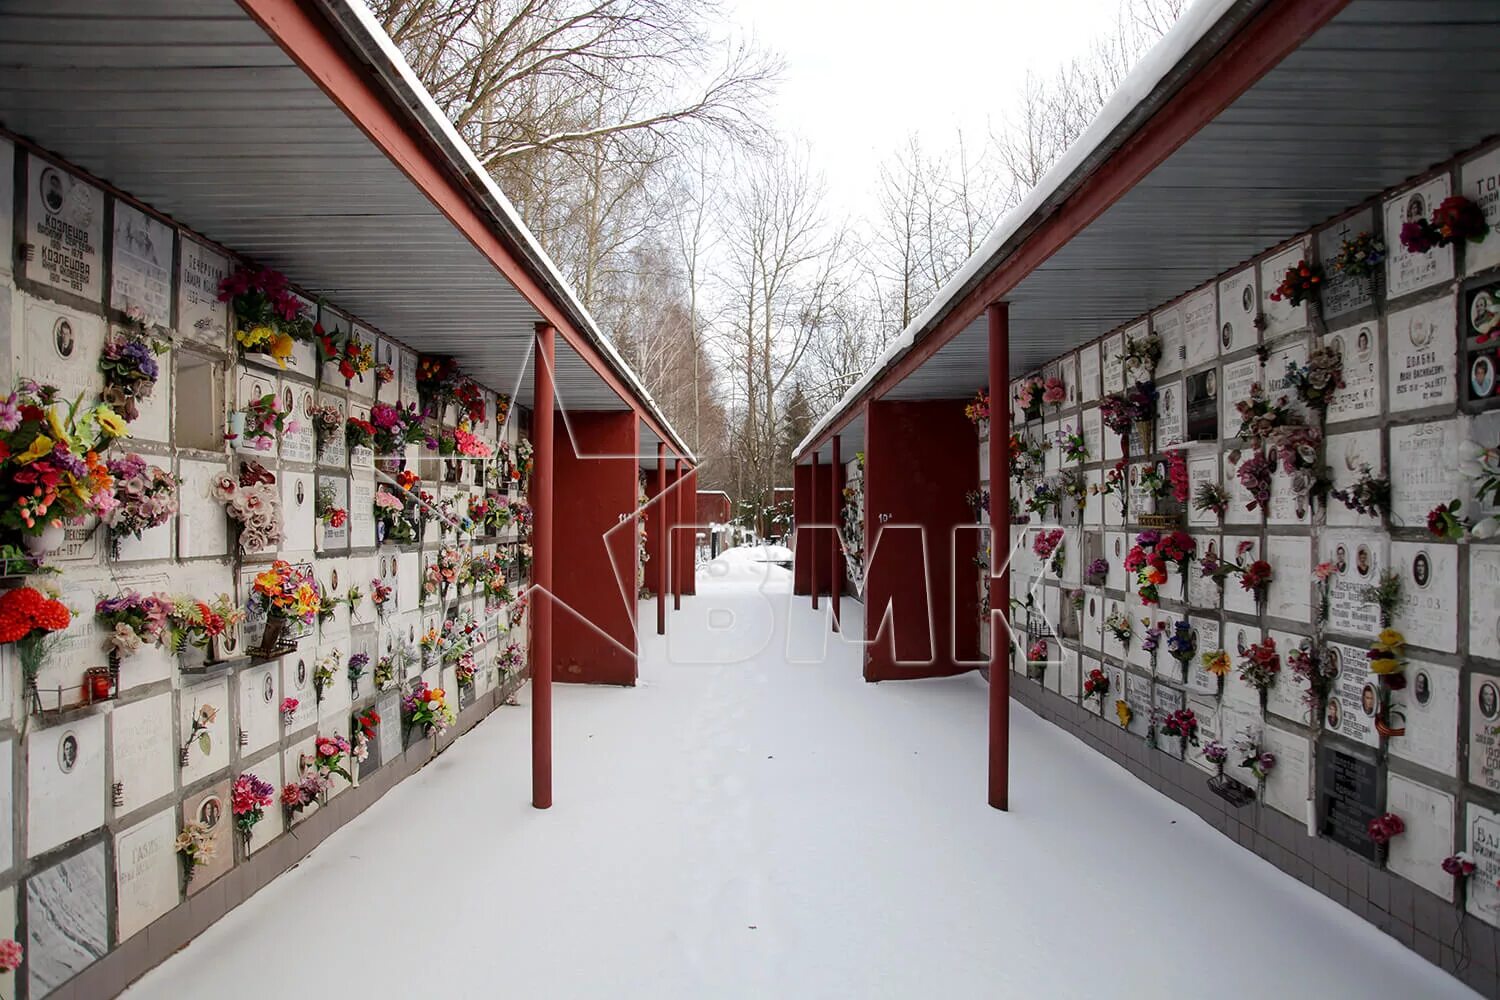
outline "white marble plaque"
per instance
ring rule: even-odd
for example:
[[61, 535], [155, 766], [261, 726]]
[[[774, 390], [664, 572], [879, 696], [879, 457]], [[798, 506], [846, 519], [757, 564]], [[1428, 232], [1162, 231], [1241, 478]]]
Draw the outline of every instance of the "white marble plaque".
[[1190, 499], [1195, 497], [1200, 486], [1209, 483], [1218, 484], [1220, 459], [1216, 453], [1198, 453], [1189, 458], [1188, 463], [1189, 486], [1188, 523], [1192, 526], [1217, 526], [1218, 517], [1211, 511], [1197, 509]]
[[[370, 471], [374, 469], [374, 453], [373, 446], [358, 445], [349, 448], [349, 463], [351, 470]], [[349, 415], [354, 418], [369, 421], [370, 417], [370, 407], [351, 403], [349, 409]]]
[[21, 346], [19, 374], [58, 388], [60, 397], [69, 401], [80, 395], [93, 396], [103, 391], [104, 383], [98, 367], [107, 328], [100, 318], [29, 296], [24, 300], [23, 320], [25, 337]]
[[26, 263], [25, 274], [28, 279], [84, 298], [94, 303], [102, 302], [103, 282], [102, 239], [105, 200], [103, 191], [38, 156], [30, 155], [26, 204], [27, 227], [23, 239], [32, 246], [32, 254]]
[[1199, 744], [1195, 747], [1189, 746], [1184, 758], [1195, 767], [1210, 774], [1216, 773], [1217, 767], [1203, 757], [1203, 748], [1213, 741], [1222, 741], [1222, 722], [1218, 703], [1213, 699], [1194, 697], [1190, 693], [1186, 699], [1186, 707], [1192, 710], [1199, 724]]
[[229, 781], [225, 780], [185, 799], [181, 808], [183, 822], [198, 822], [208, 829], [214, 851], [213, 856], [196, 866], [193, 878], [186, 888], [189, 897], [197, 893], [233, 867], [234, 860], [234, 830]]
[[1454, 376], [1457, 338], [1453, 296], [1445, 296], [1389, 315], [1386, 322], [1388, 381], [1387, 391], [1390, 411], [1399, 412], [1453, 404], [1457, 397], [1456, 380]]
[[117, 706], [111, 714], [113, 777], [120, 803], [115, 808], [115, 815], [122, 816], [171, 793], [174, 787], [174, 731], [172, 725], [172, 698], [169, 692], [145, 700]]
[[1123, 391], [1125, 380], [1121, 358], [1124, 348], [1124, 333], [1115, 333], [1104, 338], [1100, 345], [1102, 390], [1106, 394]]
[[1218, 332], [1220, 353], [1227, 356], [1254, 346], [1259, 342], [1255, 322], [1257, 311], [1257, 297], [1254, 267], [1248, 267], [1221, 281], [1218, 286], [1219, 320]]
[[419, 402], [419, 395], [416, 378], [418, 357], [416, 353], [402, 349], [398, 349], [399, 357], [399, 373], [400, 399], [402, 405]]
[[1335, 571], [1329, 582], [1329, 628], [1333, 631], [1353, 636], [1374, 636], [1379, 630], [1379, 607], [1365, 598], [1366, 589], [1376, 584], [1388, 562], [1385, 536], [1379, 533], [1347, 530], [1330, 530], [1319, 534], [1319, 562], [1332, 562]]
[[[1322, 230], [1318, 236], [1318, 256], [1324, 267], [1324, 279], [1321, 290], [1321, 308], [1325, 319], [1331, 319], [1373, 305], [1373, 281], [1369, 278], [1349, 277], [1338, 271], [1334, 264], [1343, 242], [1375, 231], [1373, 209], [1365, 208]], [[1395, 237], [1388, 234], [1387, 241]]]
[[[1187, 679], [1186, 686], [1190, 693], [1206, 697], [1218, 697], [1219, 678], [1205, 669], [1202, 662], [1202, 656], [1221, 647], [1221, 627], [1218, 619], [1196, 616], [1189, 619], [1196, 641], [1195, 653], [1187, 665]], [[1163, 657], [1178, 672], [1176, 676], [1181, 677], [1181, 668], [1177, 661], [1164, 652]], [[1169, 626], [1168, 637], [1172, 633]]]
[[[324, 476], [317, 476], [317, 487], [320, 494], [330, 495], [333, 507], [349, 512], [349, 480], [342, 476]], [[321, 523], [322, 541], [318, 549], [324, 552], [345, 550], [348, 546], [351, 525], [347, 515], [342, 525], [335, 527], [325, 521]]]
[[1468, 649], [1470, 655], [1500, 660], [1500, 547], [1470, 546], [1469, 561]]
[[97, 844], [31, 877], [26, 883], [27, 921], [26, 969], [29, 975], [29, 997], [42, 998], [101, 958], [108, 949], [107, 882], [105, 843]]
[[1167, 307], [1154, 314], [1152, 318], [1152, 330], [1160, 337], [1162, 345], [1162, 357], [1157, 367], [1157, 376], [1171, 374], [1182, 370], [1186, 353], [1185, 348], [1183, 319], [1180, 302]]
[[[375, 355], [377, 367], [385, 365], [390, 367], [394, 377], [387, 385], [381, 385], [375, 380], [375, 401], [395, 405], [400, 401], [401, 384], [399, 374], [400, 360], [398, 356], [399, 348], [395, 342], [386, 338], [377, 338], [375, 342]], [[369, 376], [374, 380], [374, 372]]]
[[1221, 602], [1219, 589], [1212, 579], [1201, 574], [1200, 567], [1203, 556], [1211, 554], [1217, 557], [1223, 554], [1221, 537], [1216, 534], [1206, 534], [1194, 531], [1193, 536], [1196, 542], [1199, 555], [1199, 562], [1194, 563], [1188, 574], [1189, 588], [1188, 592], [1189, 602], [1194, 608], [1219, 609]]
[[173, 264], [174, 232], [170, 226], [117, 199], [114, 204], [113, 253], [111, 264], [111, 307], [124, 312], [139, 310], [147, 326], [169, 329], [171, 324], [171, 277]]
[[305, 384], [288, 381], [282, 387], [284, 396], [290, 391], [292, 400], [291, 413], [280, 439], [280, 456], [283, 461], [312, 464], [316, 458], [316, 435], [311, 414], [317, 404], [317, 397], [312, 387]]
[[1390, 300], [1420, 289], [1451, 280], [1454, 276], [1453, 247], [1437, 247], [1424, 254], [1411, 254], [1402, 245], [1400, 234], [1404, 222], [1430, 217], [1433, 211], [1450, 193], [1450, 177], [1444, 173], [1397, 195], [1385, 202], [1383, 208], [1384, 231], [1388, 254], [1386, 261], [1386, 299]]
[[[16, 743], [13, 739], [0, 740], [0, 801], [11, 815], [15, 814], [18, 797], [13, 786], [13, 765]], [[0, 866], [9, 871], [15, 863], [14, 822], [0, 823]], [[0, 933], [5, 933], [11, 926], [5, 922], [10, 919], [0, 907]], [[8, 669], [9, 665], [2, 667]]]
[[[1238, 562], [1246, 566], [1263, 557], [1272, 564], [1273, 582], [1278, 571], [1275, 562], [1265, 554], [1264, 544], [1259, 537], [1226, 536], [1223, 541], [1225, 559]], [[1226, 579], [1224, 591], [1224, 606], [1227, 611], [1253, 616], [1259, 614], [1254, 593], [1240, 586], [1240, 574], [1232, 574]]]
[[283, 700], [288, 697], [296, 699], [298, 703], [289, 723], [284, 722], [285, 733], [296, 733], [316, 722], [318, 713], [315, 688], [312, 679], [315, 659], [313, 649], [309, 644], [307, 649], [302, 648], [281, 658], [282, 681], [281, 688]]
[[115, 842], [115, 875], [118, 921], [117, 941], [121, 942], [135, 935], [178, 903], [182, 867], [174, 846], [177, 829], [173, 809], [167, 809], [117, 835]]
[[1218, 359], [1220, 346], [1220, 333], [1217, 321], [1217, 298], [1214, 286], [1207, 286], [1192, 293], [1181, 302], [1180, 309], [1183, 324], [1184, 364], [1186, 368], [1191, 369]]
[[[1495, 146], [1460, 165], [1460, 194], [1472, 200], [1481, 210], [1492, 231], [1500, 231], [1500, 146]], [[1472, 275], [1500, 264], [1500, 242], [1487, 239], [1479, 242], [1465, 243], [1465, 273]]]
[[1331, 332], [1322, 343], [1339, 351], [1343, 360], [1342, 371], [1345, 387], [1333, 394], [1326, 412], [1327, 422], [1331, 424], [1378, 416], [1380, 411], [1381, 357], [1379, 325], [1371, 321]]
[[1272, 298], [1287, 271], [1309, 257], [1309, 246], [1306, 241], [1302, 241], [1262, 261], [1260, 269], [1261, 306], [1266, 326], [1262, 332], [1263, 338], [1270, 338], [1305, 328], [1308, 324], [1308, 307], [1306, 302], [1293, 307], [1285, 297], [1278, 302]]
[[1325, 650], [1331, 665], [1337, 672], [1324, 715], [1324, 728], [1370, 747], [1379, 746], [1379, 736], [1374, 725], [1378, 702], [1377, 676], [1366, 669], [1366, 651], [1364, 647], [1338, 643], [1328, 643]]
[[178, 293], [178, 331], [190, 340], [224, 348], [228, 342], [229, 304], [218, 299], [220, 283], [229, 275], [230, 265], [227, 257], [185, 236], [181, 241]]
[[[224, 677], [181, 691], [179, 705], [179, 746], [188, 748], [187, 765], [181, 769], [183, 784], [190, 785], [228, 766], [230, 758], [230, 704], [228, 678]], [[211, 706], [215, 711], [215, 717], [205, 730], [194, 736], [192, 722], [204, 706]]]
[[1404, 674], [1409, 680], [1406, 688], [1391, 693], [1393, 728], [1405, 727], [1405, 734], [1388, 738], [1388, 749], [1392, 756], [1411, 761], [1433, 770], [1453, 776], [1457, 776], [1458, 710], [1460, 687], [1458, 670], [1451, 667], [1409, 659]]
[[1263, 377], [1267, 392], [1273, 400], [1285, 396], [1291, 412], [1303, 421], [1308, 419], [1308, 409], [1298, 398], [1288, 379], [1288, 366], [1292, 364], [1300, 366], [1306, 364], [1308, 357], [1308, 341], [1305, 335], [1293, 335], [1282, 340], [1268, 350]]
[[1389, 427], [1389, 464], [1392, 482], [1392, 503], [1391, 520], [1394, 527], [1425, 528], [1428, 513], [1436, 506], [1466, 496], [1466, 482], [1458, 470], [1457, 449], [1465, 434], [1465, 424], [1461, 419]]
[[1236, 402], [1250, 398], [1252, 386], [1261, 381], [1262, 373], [1259, 359], [1254, 356], [1228, 363], [1224, 366], [1222, 381], [1224, 390], [1221, 394], [1221, 436], [1227, 441], [1234, 441], [1242, 420], [1236, 409]]
[[[279, 799], [271, 806], [264, 809], [262, 819], [254, 826], [248, 849], [251, 854], [264, 848], [285, 830], [283, 809], [280, 805]], [[284, 785], [281, 754], [274, 754], [254, 764], [243, 768], [243, 772], [253, 774], [270, 784], [279, 792]]]
[[[318, 458], [319, 463], [324, 466], [344, 468], [348, 458], [345, 439], [345, 435], [342, 431], [329, 439]], [[333, 406], [338, 409], [342, 418], [348, 418], [347, 401], [341, 396], [333, 392], [323, 391], [318, 394], [316, 400], [319, 406]]]
[[1466, 848], [1476, 864], [1476, 872], [1470, 877], [1466, 892], [1466, 907], [1468, 912], [1494, 926], [1500, 926], [1500, 867], [1500, 815], [1470, 801], [1466, 808]]
[[1161, 451], [1183, 443], [1185, 439], [1184, 409], [1185, 399], [1184, 385], [1180, 380], [1159, 387], [1157, 424], [1156, 429], [1156, 450]]
[[[1382, 448], [1382, 435], [1379, 429], [1361, 431], [1327, 436], [1325, 446], [1325, 457], [1332, 481], [1332, 490], [1350, 490], [1359, 480], [1367, 467], [1374, 476], [1384, 476], [1384, 464]], [[1380, 528], [1379, 514], [1358, 514], [1330, 495], [1327, 506], [1326, 523], [1330, 526]]]
[[1457, 651], [1457, 599], [1458, 549], [1455, 545], [1433, 542], [1394, 542], [1390, 544], [1391, 565], [1402, 577], [1404, 604], [1397, 610], [1393, 625], [1404, 633], [1408, 644], [1448, 652]]
[[[179, 558], [218, 557], [227, 553], [229, 542], [228, 516], [223, 506], [212, 497], [212, 488], [216, 479], [228, 471], [223, 462], [205, 462], [183, 459], [179, 462], [178, 473], [182, 480], [179, 486], [179, 510], [178, 521], [183, 530], [179, 532]], [[191, 543], [185, 552], [181, 542], [185, 537]]]
[[280, 474], [283, 529], [282, 549], [291, 552], [310, 552], [314, 546], [314, 521], [316, 478], [313, 474], [294, 472], [283, 469]]
[[1443, 899], [1451, 901], [1453, 897], [1453, 877], [1441, 868], [1442, 861], [1453, 852], [1455, 800], [1452, 795], [1427, 787], [1401, 775], [1390, 774], [1387, 787], [1387, 810], [1401, 817], [1405, 824], [1404, 832], [1390, 841], [1387, 868]]
[[375, 485], [372, 479], [356, 477], [350, 481], [350, 546], [355, 549], [373, 547], [376, 543], [376, 532], [373, 508]]
[[239, 698], [239, 729], [244, 741], [240, 749], [241, 754], [253, 754], [275, 742], [280, 732], [280, 706], [282, 697], [279, 685], [279, 669], [276, 661], [247, 668], [238, 673], [236, 680]]
[[1312, 757], [1310, 740], [1298, 733], [1269, 725], [1262, 732], [1262, 749], [1276, 755], [1276, 764], [1267, 777], [1264, 784], [1263, 801], [1273, 808], [1300, 821], [1305, 820], [1307, 813], [1309, 787], [1309, 773]]
[[1303, 644], [1311, 641], [1308, 636], [1286, 632], [1275, 629], [1268, 629], [1267, 634], [1275, 643], [1282, 662], [1282, 670], [1268, 692], [1267, 712], [1304, 725], [1311, 724], [1311, 710], [1304, 699], [1309, 686], [1291, 670], [1287, 663], [1288, 657]]
[[45, 729], [32, 728], [26, 737], [28, 806], [27, 845], [30, 857], [35, 857], [65, 842], [101, 826], [105, 818], [105, 719], [102, 714], [77, 719]]

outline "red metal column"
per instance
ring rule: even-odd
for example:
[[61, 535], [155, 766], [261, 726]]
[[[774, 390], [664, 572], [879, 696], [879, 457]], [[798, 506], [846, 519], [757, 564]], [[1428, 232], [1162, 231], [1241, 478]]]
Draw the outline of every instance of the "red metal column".
[[552, 806], [552, 613], [554, 508], [553, 503], [554, 450], [553, 375], [555, 329], [547, 323], [537, 323], [533, 364], [534, 394], [532, 431], [534, 464], [529, 501], [533, 512], [532, 541], [533, 548], [532, 646], [533, 806], [541, 810]]
[[1008, 444], [1010, 433], [1008, 302], [996, 302], [987, 308], [990, 421], [988, 448], [990, 479], [990, 612], [989, 721], [989, 804], [996, 809], [1008, 810], [1009, 716], [1010, 663], [1008, 654], [1010, 578], [1009, 565], [1010, 531], [1010, 500], [1008, 492]]
[[[809, 542], [811, 575], [811, 607], [817, 611], [820, 586], [817, 555], [818, 549], [818, 528], [809, 527], [811, 537]], [[811, 455], [810, 493], [812, 498], [813, 521], [816, 525], [818, 515], [817, 506], [818, 482], [818, 454], [815, 448]]]
[[674, 493], [674, 536], [668, 548], [673, 555], [672, 563], [673, 597], [674, 610], [680, 610], [682, 591], [682, 572], [680, 552], [677, 547], [681, 542], [681, 527], [683, 523], [683, 497], [685, 490], [685, 482], [683, 468], [683, 461], [680, 457], [675, 460]]
[[844, 577], [839, 529], [841, 522], [842, 493], [840, 481], [842, 470], [839, 435], [834, 435], [831, 441], [831, 457], [830, 472], [832, 521], [835, 526], [830, 533], [830, 553], [831, 575], [830, 592], [831, 614], [831, 629], [839, 631], [840, 598]]
[[665, 608], [667, 585], [667, 570], [666, 479], [665, 443], [659, 441], [657, 455], [656, 491], [655, 506], [655, 530], [657, 537], [657, 585], [656, 589], [657, 633], [662, 636], [665, 631]]

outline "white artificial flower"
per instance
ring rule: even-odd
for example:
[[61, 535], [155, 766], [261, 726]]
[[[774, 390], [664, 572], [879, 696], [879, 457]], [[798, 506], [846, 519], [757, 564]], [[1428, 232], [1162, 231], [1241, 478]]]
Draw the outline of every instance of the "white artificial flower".
[[1486, 450], [1483, 446], [1471, 440], [1466, 440], [1461, 443], [1459, 447], [1459, 456], [1462, 461], [1479, 461], [1485, 456]]
[[1482, 539], [1488, 539], [1496, 536], [1500, 531], [1500, 515], [1495, 515], [1486, 518], [1475, 525], [1471, 530], [1472, 536]]

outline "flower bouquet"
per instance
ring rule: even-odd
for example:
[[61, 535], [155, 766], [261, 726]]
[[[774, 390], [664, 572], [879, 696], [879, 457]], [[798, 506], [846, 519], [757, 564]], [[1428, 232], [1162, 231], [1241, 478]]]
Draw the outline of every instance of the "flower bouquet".
[[0, 542], [0, 559], [30, 566], [26, 553], [34, 560], [63, 543], [66, 524], [92, 514], [107, 518], [116, 505], [112, 477], [100, 454], [111, 441], [128, 433], [125, 422], [107, 405], [84, 406], [81, 396], [71, 403], [61, 402], [56, 388], [23, 379], [9, 397], [0, 401]]
[[231, 790], [231, 805], [236, 828], [248, 853], [254, 828], [264, 816], [264, 810], [274, 802], [276, 793], [274, 785], [247, 771], [236, 778]]
[[1231, 497], [1227, 489], [1216, 482], [1201, 482], [1193, 496], [1193, 505], [1196, 510], [1213, 514], [1217, 518], [1222, 519], [1227, 511]]
[[186, 768], [189, 762], [192, 747], [196, 744], [202, 754], [206, 756], [212, 753], [212, 736], [210, 730], [217, 717], [217, 708], [210, 704], [203, 704], [197, 708], [190, 720], [190, 731], [184, 743], [179, 749], [179, 766]]
[[1083, 683], [1083, 697], [1085, 701], [1091, 698], [1098, 698], [1099, 715], [1103, 715], [1105, 697], [1108, 695], [1111, 686], [1109, 678], [1101, 668], [1092, 668]]
[[1148, 654], [1154, 672], [1158, 652], [1161, 646], [1166, 629], [1166, 623], [1162, 621], [1153, 622], [1149, 617], [1143, 617], [1141, 621], [1143, 626], [1143, 633], [1141, 645], [1142, 651]]
[[252, 606], [265, 611], [267, 618], [262, 640], [255, 654], [267, 659], [282, 655], [296, 649], [296, 641], [288, 635], [287, 626], [296, 623], [312, 625], [322, 602], [318, 583], [311, 572], [279, 559], [255, 578], [251, 600]]
[[418, 542], [419, 535], [416, 521], [407, 509], [404, 497], [383, 485], [377, 488], [374, 498], [374, 511], [381, 540], [397, 544], [408, 544]]
[[376, 455], [388, 468], [400, 468], [404, 458], [405, 449], [408, 445], [422, 443], [426, 438], [421, 421], [421, 416], [414, 404], [408, 404], [404, 407], [387, 403], [376, 403], [370, 410], [370, 423], [373, 428], [373, 436]]
[[1244, 446], [1258, 450], [1264, 446], [1275, 429], [1289, 423], [1291, 416], [1288, 398], [1284, 395], [1273, 401], [1260, 382], [1251, 385], [1249, 396], [1236, 402], [1235, 406], [1241, 422], [1235, 435]]
[[1190, 664], [1196, 656], [1197, 651], [1195, 631], [1189, 621], [1184, 619], [1173, 622], [1171, 633], [1167, 638], [1167, 651], [1181, 666], [1183, 684], [1187, 683]]
[[1033, 541], [1033, 551], [1040, 561], [1052, 560], [1051, 569], [1060, 577], [1062, 570], [1061, 554], [1065, 551], [1061, 547], [1065, 534], [1062, 528], [1056, 529], [1042, 529], [1035, 534]]
[[1396, 814], [1389, 812], [1368, 821], [1367, 832], [1370, 840], [1376, 845], [1378, 853], [1383, 860], [1388, 850], [1390, 841], [1405, 832], [1405, 825], [1401, 817]]
[[312, 677], [316, 699], [321, 702], [328, 684], [332, 682], [337, 673], [342, 662], [342, 653], [339, 648], [335, 647], [328, 652], [319, 657], [315, 661]]
[[1017, 401], [1023, 411], [1024, 417], [1027, 422], [1041, 418], [1043, 399], [1046, 388], [1044, 381], [1039, 376], [1032, 376], [1023, 380], [1019, 387], [1017, 395]]
[[1342, 371], [1342, 356], [1338, 350], [1329, 346], [1322, 346], [1312, 350], [1307, 363], [1300, 366], [1289, 360], [1287, 364], [1287, 383], [1306, 406], [1319, 413], [1325, 412], [1335, 392], [1345, 387]]
[[1387, 249], [1382, 239], [1367, 232], [1363, 232], [1352, 238], [1346, 238], [1342, 241], [1334, 259], [1333, 266], [1335, 270], [1349, 277], [1367, 279], [1379, 274], [1380, 267], [1386, 256]]
[[1104, 628], [1128, 651], [1133, 630], [1132, 622], [1123, 609], [1117, 607], [1104, 618]]
[[243, 440], [247, 450], [264, 452], [271, 450], [277, 436], [283, 433], [295, 433], [299, 428], [298, 422], [290, 419], [276, 393], [268, 393], [249, 402], [243, 410], [232, 413], [230, 417], [230, 428], [225, 437], [229, 440]]
[[347, 421], [341, 409], [335, 404], [321, 404], [313, 407], [310, 416], [315, 436], [316, 457], [321, 457], [330, 446], [344, 439], [347, 423], [352, 422], [353, 418]]
[[344, 527], [348, 520], [348, 510], [337, 505], [335, 489], [332, 483], [325, 483], [317, 487], [315, 495], [314, 513], [317, 520], [318, 531], [317, 548], [323, 548], [323, 535], [328, 528], [339, 529]]
[[14, 643], [27, 685], [34, 690], [36, 676], [45, 659], [48, 636], [67, 629], [71, 622], [71, 614], [67, 606], [31, 587], [21, 587], [0, 594], [0, 644]]
[[1281, 662], [1274, 638], [1268, 637], [1260, 641], [1250, 644], [1244, 653], [1239, 668], [1240, 678], [1260, 694], [1263, 709], [1267, 691], [1274, 684], [1281, 669]]
[[1358, 480], [1346, 490], [1336, 489], [1331, 491], [1330, 495], [1356, 514], [1378, 517], [1383, 517], [1390, 512], [1392, 484], [1388, 478], [1376, 476], [1368, 463], [1362, 463]]
[[1091, 561], [1085, 570], [1085, 582], [1094, 586], [1103, 586], [1107, 579], [1109, 568], [1108, 561], [1101, 556]]
[[110, 459], [105, 467], [113, 480], [116, 505], [105, 518], [110, 530], [112, 557], [119, 558], [119, 542], [128, 535], [140, 540], [145, 531], [167, 523], [178, 510], [178, 479], [166, 470], [147, 464], [140, 455], [126, 454]]
[[132, 589], [113, 597], [100, 598], [96, 603], [95, 615], [107, 630], [104, 647], [109, 652], [112, 665], [138, 651], [142, 645], [156, 645], [161, 643], [169, 624], [170, 606], [169, 599], [159, 595], [143, 595]]
[[1139, 371], [1146, 381], [1151, 380], [1162, 357], [1163, 349], [1162, 338], [1157, 334], [1151, 333], [1136, 337], [1126, 337], [1124, 350], [1119, 359], [1127, 378]]
[[1408, 221], [1401, 227], [1400, 240], [1406, 251], [1416, 254], [1425, 254], [1437, 247], [1444, 247], [1462, 242], [1482, 242], [1489, 230], [1482, 208], [1464, 196], [1454, 195], [1443, 200], [1433, 211], [1431, 218]]
[[371, 583], [371, 591], [370, 595], [371, 601], [375, 608], [378, 617], [384, 617], [393, 597], [393, 588], [378, 578], [372, 578]]
[[326, 800], [326, 796], [332, 781], [314, 768], [308, 768], [300, 776], [298, 781], [289, 783], [283, 786], [280, 796], [287, 824], [291, 825], [295, 816], [314, 805]]
[[172, 595], [166, 598], [167, 608], [163, 643], [169, 651], [179, 656], [180, 667], [185, 670], [221, 659], [223, 637], [232, 633], [246, 618], [246, 612], [236, 605], [227, 594], [222, 594], [207, 603], [190, 595]]
[[1314, 298], [1323, 281], [1322, 268], [1316, 263], [1311, 263], [1303, 259], [1286, 269], [1276, 289], [1271, 292], [1269, 298], [1275, 302], [1286, 301], [1291, 307], [1296, 307]]
[[280, 507], [281, 499], [274, 475], [257, 462], [245, 461], [241, 465], [238, 479], [225, 475], [218, 477], [211, 489], [212, 498], [225, 505], [228, 515], [239, 524], [239, 546], [242, 552], [251, 553], [277, 545], [282, 541], [283, 535]]
[[351, 687], [351, 697], [356, 697], [359, 681], [364, 675], [370, 662], [370, 654], [363, 652], [356, 652], [350, 656], [346, 671]]
[[1052, 406], [1054, 409], [1059, 408], [1066, 402], [1066, 386], [1058, 376], [1052, 376], [1045, 379], [1042, 398], [1044, 404]]
[[424, 682], [418, 681], [413, 690], [404, 697], [402, 703], [403, 722], [409, 733], [420, 729], [422, 736], [442, 736], [457, 717], [446, 701], [445, 692], [440, 688], [431, 688]]
[[978, 428], [982, 437], [987, 431], [990, 419], [990, 397], [988, 391], [981, 389], [976, 395], [965, 407], [965, 414], [968, 420]]
[[352, 783], [353, 779], [343, 763], [351, 748], [349, 742], [341, 735], [336, 733], [331, 736], [318, 736], [315, 740], [315, 748], [314, 765], [319, 775], [326, 778], [332, 775], [337, 775]]
[[1302, 699], [1314, 719], [1322, 718], [1327, 699], [1331, 693], [1337, 673], [1311, 640], [1303, 640], [1296, 649], [1289, 652], [1286, 658], [1286, 665], [1293, 675], [1303, 680], [1306, 685]]
[[454, 400], [458, 407], [461, 418], [465, 420], [472, 426], [482, 425], [486, 419], [486, 405], [482, 388], [471, 378], [461, 377], [454, 391]]
[[169, 349], [167, 343], [145, 335], [143, 327], [124, 332], [118, 332], [105, 339], [99, 365], [105, 386], [100, 399], [129, 423], [139, 417], [139, 403], [150, 398], [160, 373], [160, 366], [155, 358]]
[[1199, 723], [1192, 709], [1182, 708], [1166, 714], [1162, 720], [1159, 729], [1161, 735], [1180, 739], [1179, 756], [1184, 755], [1187, 745], [1198, 746]]
[[455, 401], [462, 377], [455, 359], [447, 355], [424, 354], [419, 357], [416, 374], [417, 386], [423, 414], [438, 416], [447, 403]]
[[1041, 683], [1044, 679], [1045, 671], [1048, 664], [1049, 650], [1046, 640], [1038, 638], [1027, 650], [1027, 677]]
[[1123, 566], [1126, 571], [1136, 574], [1137, 593], [1144, 604], [1152, 606], [1160, 604], [1159, 586], [1167, 581], [1166, 559], [1155, 549], [1160, 537], [1156, 530], [1148, 530], [1138, 535], [1136, 544], [1127, 553]]
[[219, 300], [231, 304], [234, 320], [234, 337], [244, 353], [266, 354], [284, 369], [297, 342], [308, 342], [314, 338], [314, 323], [306, 316], [307, 305], [290, 290], [286, 277], [275, 270], [240, 268], [220, 282]]
[[363, 383], [365, 374], [375, 367], [374, 351], [373, 346], [364, 342], [351, 330], [336, 340], [334, 335], [323, 332], [320, 324], [317, 329], [316, 342], [321, 378], [322, 364], [335, 363], [348, 388], [357, 377]]
[[359, 417], [349, 416], [345, 422], [344, 429], [346, 446], [350, 450], [357, 448], [373, 449], [376, 429], [371, 421]]
[[198, 867], [207, 863], [214, 858], [216, 850], [212, 840], [212, 832], [205, 824], [195, 821], [184, 823], [184, 828], [175, 840], [175, 848], [182, 860], [185, 884], [190, 884]]
[[1253, 561], [1241, 571], [1239, 583], [1243, 590], [1250, 592], [1253, 596], [1259, 613], [1263, 612], [1269, 588], [1273, 580], [1273, 572], [1269, 563], [1262, 558]]

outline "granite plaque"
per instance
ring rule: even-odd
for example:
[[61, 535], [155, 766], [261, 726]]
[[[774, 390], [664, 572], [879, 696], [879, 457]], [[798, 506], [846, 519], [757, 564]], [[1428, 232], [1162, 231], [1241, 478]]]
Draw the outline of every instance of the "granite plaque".
[[1320, 749], [1318, 790], [1320, 805], [1320, 832], [1360, 856], [1372, 862], [1378, 862], [1377, 846], [1368, 833], [1368, 822], [1382, 814], [1380, 803], [1380, 778], [1378, 765], [1370, 759], [1345, 752], [1325, 743]]

